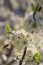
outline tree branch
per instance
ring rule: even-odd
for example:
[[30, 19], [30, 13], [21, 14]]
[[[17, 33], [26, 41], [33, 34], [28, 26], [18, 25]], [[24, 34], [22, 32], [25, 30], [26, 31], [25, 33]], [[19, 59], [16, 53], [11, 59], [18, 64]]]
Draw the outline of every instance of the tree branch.
[[19, 65], [22, 65], [26, 52], [27, 47], [25, 47], [23, 55], [19, 63]]

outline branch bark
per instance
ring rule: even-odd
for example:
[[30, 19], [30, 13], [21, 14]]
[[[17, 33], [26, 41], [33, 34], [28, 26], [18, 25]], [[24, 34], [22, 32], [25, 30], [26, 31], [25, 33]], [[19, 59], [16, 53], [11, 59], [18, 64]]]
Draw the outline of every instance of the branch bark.
[[19, 65], [22, 65], [24, 58], [26, 54], [26, 51], [27, 47], [25, 47], [23, 55], [19, 63]]

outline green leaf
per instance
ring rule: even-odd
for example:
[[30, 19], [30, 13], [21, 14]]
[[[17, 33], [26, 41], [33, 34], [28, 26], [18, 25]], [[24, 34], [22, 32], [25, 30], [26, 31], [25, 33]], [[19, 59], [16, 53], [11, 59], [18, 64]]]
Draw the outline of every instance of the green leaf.
[[31, 4], [32, 10], [36, 13], [37, 12], [39, 8], [39, 4], [38, 4], [35, 6], [32, 2]]
[[39, 7], [39, 5], [37, 4], [35, 9], [35, 13], [38, 11]]
[[11, 33], [12, 30], [9, 25], [5, 25], [5, 28], [8, 34]]
[[41, 54], [37, 53], [32, 57], [38, 62], [40, 62], [40, 55]]
[[31, 4], [32, 10], [35, 12], [36, 7], [35, 6], [32, 2]]

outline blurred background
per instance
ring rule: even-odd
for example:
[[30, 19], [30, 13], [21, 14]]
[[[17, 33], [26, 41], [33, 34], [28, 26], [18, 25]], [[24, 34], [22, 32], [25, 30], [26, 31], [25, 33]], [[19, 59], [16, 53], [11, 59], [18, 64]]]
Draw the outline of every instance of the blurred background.
[[20, 29], [20, 25], [22, 25], [22, 22], [23, 24], [26, 19], [26, 17], [27, 19], [29, 15], [32, 11], [31, 6], [32, 1], [34, 4], [34, 1], [32, 0], [0, 0], [0, 34], [4, 34], [5, 33], [4, 30], [5, 32], [4, 27], [5, 24], [9, 24], [13, 30], [14, 28], [15, 30]]
[[[41, 47], [42, 45], [43, 47], [43, 0], [0, 0], [0, 52], [3, 45], [4, 44], [8, 43], [8, 44], [11, 43], [12, 39], [11, 41], [12, 37], [13, 39], [13, 43], [20, 43], [18, 44], [14, 44], [17, 46], [16, 53], [18, 48], [20, 45], [20, 49], [22, 46], [24, 49], [25, 45], [28, 46], [29, 44], [28, 45], [25, 43], [34, 43], [32, 42], [37, 43], [35, 42], [40, 43], [42, 43]], [[14, 39], [13, 36], [11, 35], [10, 34], [8, 38], [6, 35], [6, 32], [5, 27], [6, 24], [10, 25], [11, 29], [16, 32], [13, 33], [15, 34]], [[37, 11], [37, 7], [36, 10], [37, 12], [33, 12], [35, 11], [35, 8], [38, 3], [41, 8], [42, 8], [40, 12], [38, 11]], [[9, 38], [10, 38], [10, 42], [9, 43]], [[0, 53], [0, 57], [1, 59], [1, 54]], [[31, 7], [32, 2], [33, 4]], [[33, 13], [35, 13], [35, 17], [34, 14]], [[21, 52], [21, 51], [22, 50], [18, 51]], [[33, 9], [32, 7], [33, 5]], [[34, 35], [33, 33], [34, 31]], [[24, 46], [23, 44], [24, 42]], [[30, 46], [31, 48], [31, 45]], [[22, 51], [23, 53], [23, 50]], [[42, 56], [43, 58], [43, 55]], [[1, 63], [1, 60], [0, 61]]]
[[[0, 0], [0, 34], [4, 34], [5, 33], [4, 30], [5, 32], [4, 26], [5, 24], [9, 24], [10, 25], [12, 29], [17, 30], [21, 28], [22, 26], [23, 28], [23, 24], [27, 19], [28, 21], [28, 16], [30, 19], [32, 15], [32, 11], [33, 12], [31, 7], [31, 3], [34, 3], [36, 5], [38, 2], [43, 9], [43, 0], [39, 1], [41, 0]], [[42, 10], [42, 12], [43, 12], [43, 11]]]

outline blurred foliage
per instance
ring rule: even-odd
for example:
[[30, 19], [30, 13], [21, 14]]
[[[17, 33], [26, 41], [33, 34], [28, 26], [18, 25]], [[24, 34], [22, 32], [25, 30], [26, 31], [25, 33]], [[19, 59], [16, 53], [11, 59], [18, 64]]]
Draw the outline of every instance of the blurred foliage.
[[31, 24], [32, 20], [30, 18], [29, 20], [29, 24]]
[[27, 44], [27, 40], [24, 40], [23, 43], [25, 46]]
[[37, 25], [35, 21], [32, 25], [33, 30], [34, 29], [37, 28]]

